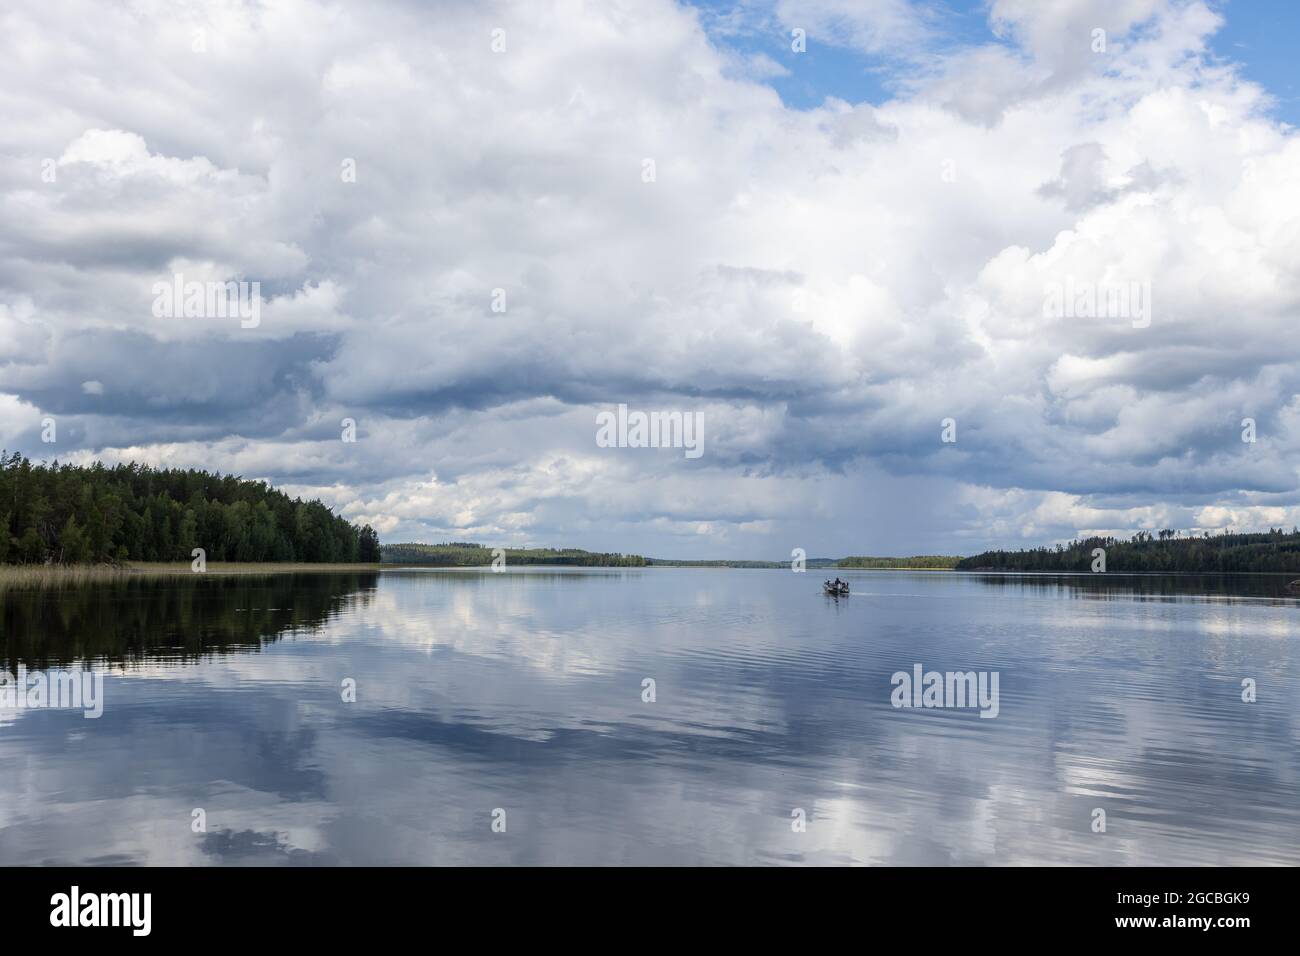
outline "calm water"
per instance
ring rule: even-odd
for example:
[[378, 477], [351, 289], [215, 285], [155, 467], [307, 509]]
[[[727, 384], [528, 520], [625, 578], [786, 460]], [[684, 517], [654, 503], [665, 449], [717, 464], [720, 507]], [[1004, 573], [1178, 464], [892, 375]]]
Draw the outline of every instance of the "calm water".
[[[1282, 596], [1285, 578], [1203, 579], [984, 576], [850, 571], [851, 598], [824, 598], [818, 571], [529, 569], [200, 579], [0, 596], [0, 651], [11, 671], [92, 665], [105, 671], [103, 716], [93, 721], [72, 710], [0, 710], [0, 864], [662, 864], [1300, 864], [1300, 718], [1296, 717], [1299, 602]], [[987, 720], [972, 709], [894, 709], [890, 676], [920, 663], [925, 669], [999, 672], [1000, 714]], [[1242, 678], [1257, 681], [1258, 702], [1242, 703]], [[1106, 833], [1092, 833], [1092, 810], [1106, 810]], [[505, 833], [492, 832], [493, 809], [505, 810]], [[791, 829], [796, 807], [806, 811], [806, 832]], [[655, 702], [642, 702], [644, 678], [655, 680]], [[356, 681], [356, 702], [341, 700], [346, 678]], [[205, 812], [207, 832], [193, 832], [194, 808]]]

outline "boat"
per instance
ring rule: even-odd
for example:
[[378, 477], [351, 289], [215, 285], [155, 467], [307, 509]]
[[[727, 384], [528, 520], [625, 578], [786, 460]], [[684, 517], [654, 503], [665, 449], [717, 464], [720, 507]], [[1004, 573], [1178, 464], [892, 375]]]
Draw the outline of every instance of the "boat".
[[825, 594], [836, 596], [847, 596], [849, 593], [849, 586], [848, 582], [837, 580], [835, 582], [825, 581], [823, 586]]

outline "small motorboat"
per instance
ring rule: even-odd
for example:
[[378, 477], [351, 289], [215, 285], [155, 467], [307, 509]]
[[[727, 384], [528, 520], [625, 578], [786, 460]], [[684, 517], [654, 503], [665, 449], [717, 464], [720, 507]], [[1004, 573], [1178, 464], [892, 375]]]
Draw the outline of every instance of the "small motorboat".
[[837, 596], [847, 596], [850, 590], [848, 582], [839, 580], [838, 578], [834, 581], [824, 581], [824, 592], [828, 595]]

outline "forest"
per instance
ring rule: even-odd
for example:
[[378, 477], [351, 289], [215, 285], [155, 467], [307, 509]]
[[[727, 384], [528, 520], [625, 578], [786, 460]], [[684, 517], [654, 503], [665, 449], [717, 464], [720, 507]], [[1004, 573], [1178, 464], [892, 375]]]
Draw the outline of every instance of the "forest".
[[1224, 533], [1181, 536], [1177, 530], [1164, 529], [1155, 533], [1139, 532], [1126, 540], [1109, 537], [1092, 537], [1057, 546], [1014, 551], [990, 551], [962, 559], [956, 566], [957, 570], [1058, 571], [1090, 572], [1096, 548], [1105, 551], [1105, 570], [1113, 572], [1300, 572], [1300, 529], [1288, 533], [1279, 528], [1257, 533]]
[[0, 563], [59, 564], [190, 561], [194, 548], [203, 548], [208, 561], [247, 562], [372, 563], [380, 560], [378, 536], [369, 526], [356, 527], [320, 502], [292, 498], [262, 482], [189, 469], [157, 469], [136, 464], [103, 465], [35, 464], [18, 453], [0, 452]]

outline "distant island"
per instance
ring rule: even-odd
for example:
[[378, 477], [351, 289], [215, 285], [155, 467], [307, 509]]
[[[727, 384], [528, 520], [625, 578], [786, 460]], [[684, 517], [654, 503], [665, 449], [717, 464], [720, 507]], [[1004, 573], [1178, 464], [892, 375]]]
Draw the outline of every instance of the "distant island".
[[[807, 569], [835, 569], [950, 570], [962, 559], [956, 556], [872, 557], [862, 556], [852, 556], [841, 558], [805, 558], [803, 566]], [[679, 567], [776, 568], [792, 568], [792, 561], [736, 560], [679, 560], [647, 558], [646, 566]]]
[[[450, 542], [441, 544], [403, 543], [381, 546], [383, 564], [420, 565], [447, 567], [468, 567], [491, 566], [497, 549], [473, 542]], [[572, 566], [639, 567], [648, 565], [647, 559], [641, 556], [616, 553], [599, 553], [575, 549], [532, 548], [527, 549], [501, 548], [506, 565], [549, 565]]]
[[1035, 571], [1090, 572], [1096, 559], [1094, 553], [1098, 549], [1104, 551], [1106, 572], [1181, 572], [1194, 573], [1261, 572], [1300, 573], [1300, 529], [1287, 533], [1280, 528], [1258, 533], [1225, 533], [1181, 536], [1174, 529], [1137, 533], [1127, 540], [1110, 537], [1092, 537], [1057, 546], [1013, 551], [989, 551], [959, 560], [954, 568], [960, 571]]
[[[539, 565], [629, 567], [670, 567], [791, 568], [791, 561], [735, 560], [681, 560], [654, 558], [631, 554], [587, 551], [578, 549], [531, 548], [527, 549], [503, 548], [505, 565]], [[439, 544], [403, 543], [382, 546], [382, 561], [386, 564], [419, 566], [468, 567], [490, 566], [496, 550], [480, 543], [466, 542], [448, 542]], [[881, 557], [807, 558], [803, 566], [810, 569], [847, 568], [896, 569], [952, 569], [962, 558], [942, 556], [920, 556], [900, 558]]]
[[[1177, 531], [1166, 529], [1155, 533], [1140, 531], [1129, 539], [1094, 537], [1059, 545], [1011, 551], [993, 550], [972, 556], [921, 555], [906, 557], [853, 556], [839, 558], [809, 557], [802, 564], [807, 570], [850, 569], [883, 570], [1091, 572], [1097, 548], [1104, 550], [1107, 572], [1215, 573], [1220, 572], [1259, 572], [1300, 573], [1300, 530], [1237, 534], [1229, 533], [1180, 536]], [[792, 567], [790, 560], [703, 559], [689, 560], [666, 559], [621, 553], [590, 552], [578, 549], [505, 548], [505, 565], [552, 565], [618, 567], [776, 569]], [[480, 543], [450, 542], [442, 544], [398, 544], [382, 546], [382, 563], [452, 567], [491, 566], [495, 549]]]
[[157, 469], [137, 464], [80, 466], [64, 464], [34, 464], [19, 453], [0, 452], [0, 564], [47, 565], [123, 565], [129, 562], [190, 562], [195, 548], [202, 548], [208, 562], [327, 564], [371, 564], [380, 561], [379, 538], [370, 526], [357, 527], [319, 502], [292, 498], [264, 483], [192, 469]]
[[954, 570], [963, 559], [959, 556], [922, 555], [918, 556], [896, 558], [892, 557], [847, 557], [839, 560], [838, 567], [852, 569], [908, 569], [931, 570]]

